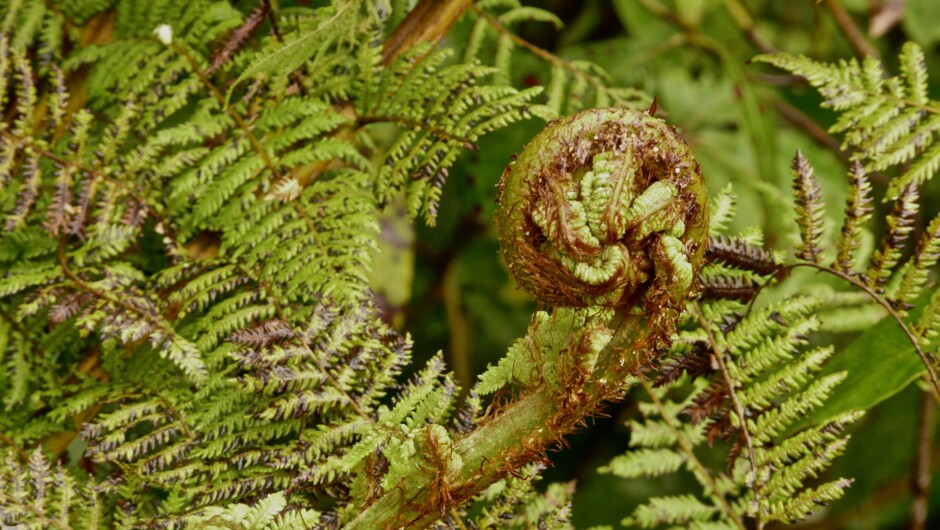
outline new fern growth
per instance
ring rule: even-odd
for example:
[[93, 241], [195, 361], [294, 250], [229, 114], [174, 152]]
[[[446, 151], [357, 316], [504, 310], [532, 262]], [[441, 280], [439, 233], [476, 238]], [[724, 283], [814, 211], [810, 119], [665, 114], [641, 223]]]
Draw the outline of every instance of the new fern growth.
[[[636, 511], [631, 522], [722, 528], [796, 520], [841, 494], [848, 480], [809, 484], [843, 448], [854, 411], [818, 426], [798, 421], [830, 396], [842, 375], [815, 376], [833, 349], [806, 345], [817, 325], [815, 301], [801, 297], [751, 309], [750, 303], [772, 279], [799, 265], [832, 271], [875, 298], [905, 329], [926, 361], [940, 325], [940, 295], [919, 307], [940, 252], [940, 221], [932, 220], [905, 257], [920, 185], [936, 171], [930, 106], [919, 50], [905, 47], [902, 77], [882, 83], [876, 63], [835, 67], [779, 56], [763, 59], [807, 73], [817, 86], [834, 91], [844, 71], [867, 73], [864, 81], [832, 93], [833, 105], [853, 110], [841, 124], [858, 150], [838, 253], [827, 257], [819, 187], [805, 157], [794, 162], [802, 242], [795, 262], [765, 249], [757, 231], [725, 236], [735, 201], [727, 189], [708, 205], [700, 167], [676, 130], [650, 113], [610, 107], [587, 110], [549, 123], [502, 174], [496, 219], [503, 255], [516, 282], [542, 304], [522, 336], [463, 398], [441, 355], [413, 367], [411, 338], [382, 322], [369, 286], [383, 207], [403, 195], [409, 216], [434, 223], [449, 170], [482, 136], [518, 120], [635, 102], [631, 91], [609, 87], [597, 66], [558, 58], [511, 33], [522, 19], [558, 23], [557, 18], [514, 1], [428, 2], [346, 0], [283, 8], [272, 2], [88, 0], [0, 2], [0, 216], [0, 399], [0, 526], [76, 528], [229, 528], [570, 527], [571, 485], [533, 486], [551, 449], [631, 388], [644, 387], [650, 398], [631, 438], [638, 451], [617, 459], [606, 470], [631, 478], [689, 469], [705, 494], [655, 499]], [[866, 268], [857, 253], [871, 203], [866, 171], [913, 162], [890, 195], [897, 198], [885, 240]], [[513, 88], [509, 72], [514, 50], [527, 50], [553, 65], [548, 88]], [[731, 440], [728, 472], [707, 470], [695, 455], [702, 441]], [[473, 26], [464, 58], [437, 43], [464, 10]], [[476, 58], [491, 43], [497, 52], [493, 67]], [[439, 20], [420, 19], [437, 8], [454, 16]], [[424, 28], [404, 37], [395, 28]]]

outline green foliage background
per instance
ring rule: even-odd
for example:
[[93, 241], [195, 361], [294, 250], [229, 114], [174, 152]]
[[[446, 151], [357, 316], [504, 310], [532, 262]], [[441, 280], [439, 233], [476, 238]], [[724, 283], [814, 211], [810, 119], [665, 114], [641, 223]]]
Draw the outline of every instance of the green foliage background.
[[[454, 447], [491, 402], [460, 401], [518, 338], [540, 331], [532, 317], [540, 308], [512, 283], [499, 257], [494, 220], [498, 180], [510, 159], [553, 117], [607, 104], [650, 109], [681, 131], [701, 165], [711, 197], [736, 197], [737, 213], [720, 228], [742, 240], [804, 262], [807, 245], [835, 249], [849, 185], [849, 151], [829, 130], [841, 117], [802, 78], [822, 68], [794, 56], [830, 64], [875, 53], [910, 93], [930, 71], [927, 94], [940, 95], [940, 7], [931, 0], [776, 1], [772, 0], [549, 0], [476, 2], [434, 46], [416, 45], [397, 58], [383, 58], [380, 46], [418, 1], [270, 1], [290, 34], [285, 42], [266, 21], [243, 53], [210, 68], [223, 91], [214, 93], [198, 71], [259, 1], [202, 3], [160, 2], [182, 21], [172, 48], [156, 42], [151, 28], [120, 21], [153, 19], [148, 3], [101, 2], [2, 2], [3, 10], [40, 6], [2, 28], [14, 47], [30, 49], [8, 71], [23, 85], [28, 67], [54, 79], [57, 61], [87, 77], [89, 122], [106, 168], [140, 186], [180, 224], [171, 238], [153, 218], [124, 237], [103, 214], [102, 237], [47, 236], [39, 225], [58, 200], [42, 194], [35, 212], [18, 207], [26, 191], [4, 194], [9, 236], [3, 240], [2, 338], [4, 406], [2, 448], [52, 446], [64, 432], [70, 472], [84, 481], [118, 471], [129, 484], [102, 482], [100, 495], [142, 495], [150, 504], [109, 506], [113, 524], [141, 524], [134, 517], [181, 518], [204, 527], [300, 527], [352, 497], [369, 505], [423, 480], [435, 482], [440, 467], [459, 466]], [[831, 399], [787, 430], [815, 427], [864, 409], [866, 414], [847, 429], [853, 439], [829, 471], [805, 481], [811, 488], [847, 476], [854, 485], [806, 528], [902, 528], [908, 525], [918, 448], [930, 453], [928, 474], [938, 479], [937, 427], [921, 361], [903, 333], [878, 305], [834, 276], [790, 267], [754, 303], [758, 320], [781, 325], [753, 332], [754, 341], [805, 325], [808, 352], [835, 353], [818, 375], [813, 365], [789, 382], [847, 377]], [[485, 492], [465, 515], [493, 526], [532, 527], [540, 517], [579, 528], [617, 527], [652, 498], [671, 496], [679, 507], [693, 506], [702, 489], [694, 472], [667, 473], [671, 449], [646, 462], [649, 474], [629, 468], [629, 454], [657, 447], [636, 426], [656, 420], [649, 400], [681, 400], [704, 387], [684, 380], [658, 391], [636, 382], [625, 398], [589, 420], [545, 468], [530, 466]], [[59, 56], [55, 39], [83, 37], [55, 20], [114, 3], [118, 22], [96, 19], [126, 41]], [[860, 268], [892, 229], [887, 201], [910, 164], [871, 171], [875, 213], [857, 254]], [[899, 295], [895, 310], [928, 317], [920, 338], [935, 351], [940, 305], [932, 262], [924, 273], [929, 290], [914, 301]], [[67, 491], [71, 481], [37, 455], [11, 451], [0, 476], [13, 483], [23, 465], [52, 489]], [[924, 178], [920, 207], [909, 223], [918, 237], [940, 213], [940, 179]], [[700, 462], [726, 478], [728, 444], [697, 437]], [[52, 357], [31, 356], [13, 315], [26, 315]], [[75, 372], [73, 365], [99, 354], [111, 379]], [[791, 164], [798, 149], [813, 168], [822, 194], [799, 164], [796, 204]], [[251, 154], [249, 128], [269, 141], [276, 162]], [[521, 395], [533, 388], [497, 368], [488, 373], [494, 389], [511, 382]], [[715, 326], [741, 306], [702, 303]], [[940, 488], [932, 487], [926, 527], [940, 526]], [[784, 321], [779, 312], [806, 293], [819, 297]], [[738, 360], [734, 369], [756, 387], [765, 373]], [[75, 303], [55, 322], [43, 320], [60, 297]], [[81, 438], [69, 421], [92, 409]], [[806, 390], [799, 386], [772, 394], [777, 403]], [[198, 488], [179, 487], [178, 478], [204, 477]], [[687, 319], [684, 338], [704, 333]], [[544, 323], [546, 335], [562, 345], [557, 330]], [[451, 93], [459, 112], [440, 104]], [[923, 73], [912, 46], [924, 49]], [[50, 146], [67, 159], [71, 145]], [[585, 318], [556, 310], [556, 320]], [[446, 496], [421, 508], [447, 507]], [[20, 107], [30, 98], [10, 89]], [[126, 293], [130, 302], [99, 293]], [[541, 471], [534, 495], [528, 482]], [[860, 124], [841, 130], [859, 136]], [[155, 453], [165, 461], [141, 463]], [[371, 246], [379, 246], [370, 272]], [[191, 501], [206, 510], [190, 514]]]

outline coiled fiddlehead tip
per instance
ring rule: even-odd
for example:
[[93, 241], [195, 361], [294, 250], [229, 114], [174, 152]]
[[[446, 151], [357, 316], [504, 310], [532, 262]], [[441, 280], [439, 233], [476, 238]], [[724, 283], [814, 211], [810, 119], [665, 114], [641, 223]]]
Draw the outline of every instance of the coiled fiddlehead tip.
[[706, 191], [698, 164], [676, 130], [658, 118], [625, 109], [606, 108], [590, 110], [549, 123], [505, 170], [499, 185], [499, 203], [496, 216], [502, 253], [516, 282], [543, 304], [556, 307], [601, 306], [620, 309], [642, 304], [649, 311], [680, 308], [686, 299], [701, 266], [708, 232], [708, 215]]

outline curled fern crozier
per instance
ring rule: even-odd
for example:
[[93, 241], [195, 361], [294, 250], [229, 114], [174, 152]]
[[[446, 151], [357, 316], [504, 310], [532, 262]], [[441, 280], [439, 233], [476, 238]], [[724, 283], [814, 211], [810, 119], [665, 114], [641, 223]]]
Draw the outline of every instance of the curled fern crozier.
[[701, 266], [708, 228], [707, 194], [698, 164], [677, 132], [660, 119], [625, 109], [593, 109], [550, 123], [505, 170], [499, 186], [500, 195], [497, 216], [502, 253], [516, 282], [540, 302], [555, 307], [600, 306], [623, 309], [640, 303], [650, 309], [681, 307]]

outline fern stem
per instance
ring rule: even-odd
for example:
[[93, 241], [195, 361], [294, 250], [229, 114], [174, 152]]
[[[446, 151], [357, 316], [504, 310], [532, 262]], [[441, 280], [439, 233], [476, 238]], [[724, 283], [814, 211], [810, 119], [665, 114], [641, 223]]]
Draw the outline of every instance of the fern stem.
[[747, 7], [739, 0], [725, 0], [724, 5], [729, 14], [745, 35], [762, 53], [776, 53], [778, 50], [757, 33], [753, 18]]
[[826, 6], [831, 12], [836, 22], [860, 56], [870, 56], [879, 60], [880, 54], [867, 40], [854, 21], [837, 0], [825, 0]]
[[641, 379], [640, 383], [649, 396], [664, 422], [670, 430], [687, 458], [697, 470], [703, 484], [717, 499], [726, 515], [734, 522], [739, 529], [744, 530], [748, 528], [737, 512], [728, 502], [718, 485], [712, 477], [710, 471], [697, 457], [692, 446], [687, 438], [682, 434], [673, 421], [673, 416], [667, 412], [663, 404], [646, 379]]
[[[696, 317], [706, 334], [724, 381], [728, 388], [728, 394], [735, 412], [739, 419], [741, 438], [744, 442], [747, 450], [747, 458], [753, 475], [753, 479], [750, 484], [754, 492], [755, 501], [759, 507], [762, 498], [760, 485], [757, 481], [758, 477], [757, 455], [750, 433], [747, 428], [745, 411], [736, 391], [733, 378], [731, 377], [724, 359], [724, 353], [721, 349], [697, 301], [694, 301], [690, 304]], [[765, 524], [758, 509], [756, 516], [756, 526], [757, 530], [763, 529]]]
[[913, 530], [925, 530], [927, 521], [929, 505], [929, 494], [931, 478], [931, 450], [933, 443], [934, 420], [936, 405], [928, 392], [924, 392], [921, 397], [916, 452], [911, 481], [911, 491], [913, 499], [911, 511], [911, 522], [909, 528]]
[[840, 143], [814, 120], [810, 117], [781, 97], [775, 91], [769, 90], [762, 90], [761, 97], [775, 108], [785, 120], [804, 131], [819, 144], [827, 148], [840, 158], [844, 160], [849, 160], [848, 156], [842, 149]]
[[782, 270], [804, 267], [814, 268], [835, 276], [847, 282], [866, 293], [870, 298], [884, 309], [896, 322], [910, 341], [925, 367], [934, 399], [940, 404], [940, 382], [930, 359], [921, 346], [917, 338], [899, 313], [893, 308], [889, 302], [879, 295], [867, 285], [854, 277], [825, 265], [811, 262], [800, 262], [783, 267]]

